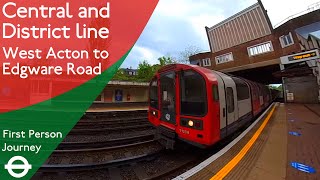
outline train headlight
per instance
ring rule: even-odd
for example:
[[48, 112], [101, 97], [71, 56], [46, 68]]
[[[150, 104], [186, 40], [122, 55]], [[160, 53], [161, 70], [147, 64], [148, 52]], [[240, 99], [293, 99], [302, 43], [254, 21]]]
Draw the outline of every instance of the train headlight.
[[181, 118], [180, 121], [180, 126], [188, 128], [190, 128], [198, 130], [203, 130], [203, 122], [204, 121], [200, 120], [185, 118]]
[[155, 110], [151, 110], [150, 113], [151, 116], [158, 118], [158, 112]]
[[189, 119], [188, 124], [190, 127], [193, 127], [194, 123], [191, 119], [190, 121]]

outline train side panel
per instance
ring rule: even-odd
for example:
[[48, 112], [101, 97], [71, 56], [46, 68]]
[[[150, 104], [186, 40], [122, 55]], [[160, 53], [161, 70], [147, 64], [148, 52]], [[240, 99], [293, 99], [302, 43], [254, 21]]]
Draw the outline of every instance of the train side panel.
[[253, 117], [252, 108], [252, 101], [250, 92], [250, 88], [248, 84], [242, 79], [241, 78], [233, 77], [234, 82], [235, 81], [237, 92], [237, 98], [238, 106], [239, 112], [238, 110], [238, 115], [239, 127], [243, 126], [246, 122], [250, 121]]
[[259, 90], [259, 89], [256, 83], [255, 83], [251, 81], [247, 80], [245, 81], [249, 84], [251, 95], [252, 105], [252, 109], [253, 115], [254, 117], [258, 115], [261, 109], [260, 105]]

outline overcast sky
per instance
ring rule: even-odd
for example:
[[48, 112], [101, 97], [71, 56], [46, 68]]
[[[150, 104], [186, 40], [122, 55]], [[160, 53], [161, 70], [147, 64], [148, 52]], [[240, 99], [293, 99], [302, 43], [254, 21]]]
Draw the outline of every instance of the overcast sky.
[[[129, 67], [136, 68], [141, 60], [146, 60], [152, 64], [158, 63], [157, 60], [160, 56], [168, 56], [178, 57], [180, 53], [190, 46], [194, 46], [204, 51], [209, 51], [208, 41], [206, 35], [205, 26], [210, 27], [218, 23], [257, 2], [257, 0], [160, 0], [150, 20], [133, 49], [121, 67]], [[288, 17], [292, 15], [308, 9], [309, 5], [319, 2], [319, 0], [262, 0], [263, 5], [267, 11], [272, 24], [275, 25]]]

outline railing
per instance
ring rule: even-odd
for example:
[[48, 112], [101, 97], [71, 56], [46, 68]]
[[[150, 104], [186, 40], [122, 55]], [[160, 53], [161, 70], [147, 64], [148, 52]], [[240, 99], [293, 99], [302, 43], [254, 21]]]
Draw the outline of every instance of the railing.
[[320, 0], [319, 2], [309, 5], [307, 9], [298, 13], [292, 15], [283, 20], [275, 25], [274, 24], [274, 28], [276, 28], [288, 21], [292, 19], [300, 16], [311, 12], [320, 9]]

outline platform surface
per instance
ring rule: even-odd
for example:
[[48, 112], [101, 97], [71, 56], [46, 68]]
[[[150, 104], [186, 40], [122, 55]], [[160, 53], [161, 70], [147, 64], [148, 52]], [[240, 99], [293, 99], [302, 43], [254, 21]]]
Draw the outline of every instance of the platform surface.
[[[291, 104], [286, 105], [288, 124], [288, 131], [297, 132], [301, 134], [301, 136], [296, 136], [288, 135], [288, 152], [287, 156], [288, 160], [287, 167], [287, 174], [286, 179], [311, 180], [320, 180], [320, 116], [316, 113], [320, 113], [320, 104], [309, 104], [305, 105]], [[290, 162], [299, 162], [305, 164], [314, 168], [317, 172], [314, 174], [310, 174], [300, 171], [298, 171], [290, 166]]]
[[[253, 136], [257, 135], [257, 130], [261, 127], [269, 112], [237, 143], [227, 152], [197, 173], [187, 179], [213, 179], [217, 173], [223, 172], [223, 179], [238, 180], [288, 180], [320, 180], [320, 117], [316, 112], [320, 112], [320, 105], [287, 104], [279, 103], [268, 122], [252, 145], [247, 151], [243, 151]], [[315, 169], [317, 173], [307, 173], [296, 169], [291, 166], [292, 162], [302, 163]], [[243, 157], [236, 163], [233, 159], [237, 159], [242, 152]], [[289, 134], [289, 132], [295, 132], [300, 134], [300, 136], [294, 136]]]

